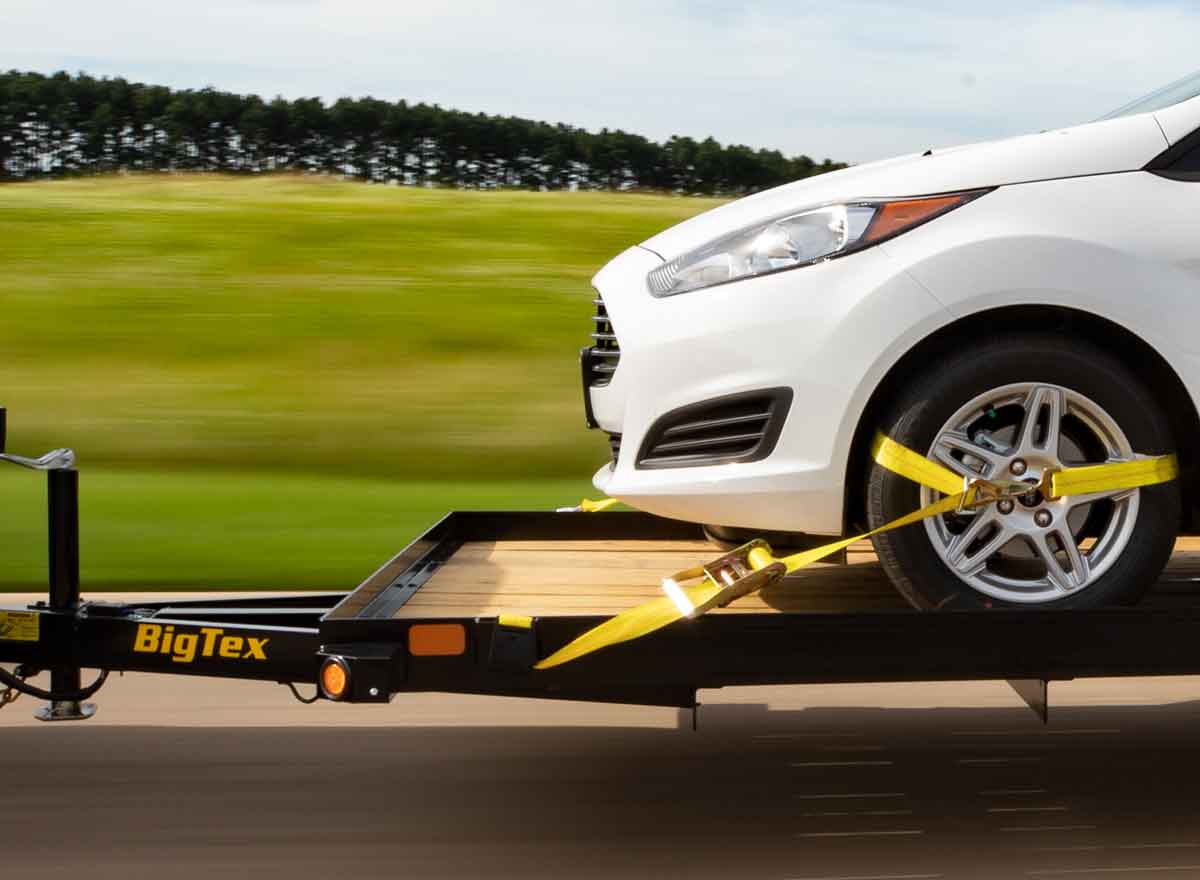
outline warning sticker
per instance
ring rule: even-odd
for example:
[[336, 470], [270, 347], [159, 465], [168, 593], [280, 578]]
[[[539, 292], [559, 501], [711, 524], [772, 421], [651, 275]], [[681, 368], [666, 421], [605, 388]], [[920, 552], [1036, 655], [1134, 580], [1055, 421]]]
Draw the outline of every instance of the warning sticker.
[[31, 642], [39, 641], [39, 624], [40, 618], [38, 614], [31, 612], [0, 611], [0, 640]]

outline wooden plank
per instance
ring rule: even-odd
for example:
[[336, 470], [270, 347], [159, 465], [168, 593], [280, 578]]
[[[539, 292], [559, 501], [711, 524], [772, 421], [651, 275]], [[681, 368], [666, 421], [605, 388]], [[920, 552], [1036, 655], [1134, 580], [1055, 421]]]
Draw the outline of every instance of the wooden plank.
[[[466, 543], [397, 613], [397, 617], [437, 617], [486, 616], [502, 613], [535, 614], [612, 614], [662, 596], [660, 585], [663, 576], [713, 558], [722, 551], [703, 541], [495, 541]], [[818, 564], [762, 594], [747, 598], [718, 613], [753, 613], [773, 610], [844, 611], [849, 601], [857, 608], [905, 607], [877, 566], [868, 544], [861, 542], [852, 547], [853, 566]]]
[[453, 558], [447, 568], [498, 568], [506, 570], [534, 572], [542, 568], [573, 568], [579, 571], [586, 570], [612, 572], [635, 569], [659, 572], [659, 577], [683, 568], [690, 568], [716, 557], [711, 550], [706, 556], [696, 552], [675, 551], [659, 553], [604, 551], [591, 552], [573, 551], [512, 551], [504, 549], [480, 550], [463, 548]]
[[[534, 595], [515, 590], [499, 596], [473, 596], [457, 593], [447, 593], [426, 597], [416, 596], [403, 608], [400, 617], [439, 617], [488, 616], [504, 613], [543, 615], [552, 613], [558, 615], [615, 614], [649, 600], [663, 597], [658, 589], [643, 597], [607, 594], [602, 596], [581, 594], [556, 596]], [[772, 612], [798, 612], [821, 613], [853, 610], [874, 610], [903, 609], [907, 607], [902, 598], [891, 589], [869, 595], [857, 595], [848, 603], [849, 596], [842, 593], [814, 593], [801, 584], [789, 583], [765, 592], [746, 597], [723, 609], [714, 610], [713, 614], [738, 614]]]
[[[470, 595], [494, 595], [512, 592], [546, 596], [587, 594], [618, 595], [646, 595], [660, 591], [662, 572], [653, 570], [630, 573], [630, 577], [617, 577], [625, 573], [615, 572], [607, 576], [602, 572], [577, 572], [571, 569], [541, 569], [536, 572], [536, 577], [514, 572], [479, 569], [477, 574], [470, 569], [448, 569], [434, 577], [417, 595], [424, 596], [456, 593]], [[890, 585], [880, 571], [879, 577], [864, 577], [855, 566], [855, 571], [829, 570], [826, 577], [816, 569], [809, 571], [802, 577], [793, 577], [792, 582], [805, 584], [808, 589], [834, 591], [852, 595], [890, 590]]]
[[513, 551], [535, 551], [620, 552], [689, 552], [702, 554], [702, 559], [721, 552], [710, 543], [703, 540], [674, 540], [637, 539], [633, 540], [514, 540], [470, 542], [457, 552], [472, 550], [503, 549]]
[[[660, 578], [677, 570], [714, 558], [720, 551], [704, 541], [518, 541], [474, 542], [463, 546], [395, 616], [400, 617], [439, 617], [490, 616], [502, 613], [538, 615], [557, 614], [611, 614], [661, 596]], [[809, 612], [894, 609], [906, 608], [879, 565], [868, 541], [850, 546], [847, 565], [816, 564], [762, 593], [742, 600], [716, 613]], [[1147, 602], [1154, 605], [1200, 601], [1200, 536], [1180, 537], [1174, 556]]]
[[[543, 603], [508, 600], [504, 604], [472, 605], [468, 607], [452, 606], [430, 606], [412, 610], [404, 617], [434, 620], [441, 619], [453, 620], [465, 617], [496, 617], [504, 614], [536, 617], [551, 614], [555, 616], [609, 616], [627, 609], [611, 603], [598, 604], [594, 606], [548, 611]], [[857, 602], [848, 607], [844, 602], [806, 602], [795, 607], [761, 607], [744, 600], [724, 608], [708, 612], [717, 615], [733, 615], [768, 612], [791, 613], [832, 614], [836, 613], [903, 610], [909, 607], [902, 599], [889, 597]]]

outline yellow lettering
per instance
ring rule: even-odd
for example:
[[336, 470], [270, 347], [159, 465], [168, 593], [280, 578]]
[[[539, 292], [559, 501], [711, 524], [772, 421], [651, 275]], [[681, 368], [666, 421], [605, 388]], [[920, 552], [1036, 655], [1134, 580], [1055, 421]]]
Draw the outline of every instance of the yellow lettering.
[[134, 652], [147, 652], [152, 653], [158, 650], [162, 627], [155, 624], [144, 623], [138, 625], [135, 637]]
[[220, 640], [219, 654], [221, 657], [231, 659], [240, 659], [243, 641], [242, 637], [230, 636], [225, 636]]
[[175, 637], [172, 655], [172, 661], [177, 662], [190, 663], [195, 659], [196, 651], [199, 641], [199, 636], [195, 634], [179, 634]]
[[201, 653], [205, 657], [212, 657], [214, 653], [214, 649], [217, 637], [223, 633], [223, 630], [218, 628], [201, 628], [201, 632], [205, 637]]
[[175, 626], [150, 623], [139, 623], [136, 630], [133, 650], [142, 653], [157, 653], [171, 656], [172, 662], [192, 664], [198, 656], [209, 657], [218, 656], [225, 659], [245, 659], [267, 661], [266, 647], [271, 639], [225, 635], [223, 628], [201, 627], [199, 633], [175, 632]]

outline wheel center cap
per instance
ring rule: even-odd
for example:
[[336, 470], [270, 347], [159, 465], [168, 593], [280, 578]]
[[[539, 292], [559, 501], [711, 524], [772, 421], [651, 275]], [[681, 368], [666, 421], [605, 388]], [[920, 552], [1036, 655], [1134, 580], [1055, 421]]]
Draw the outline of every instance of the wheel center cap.
[[[1040, 506], [1045, 499], [1039, 489], [1034, 488], [1032, 491], [1018, 497], [1018, 502], [1025, 508], [1032, 509]], [[1027, 478], [1021, 481], [1031, 486], [1031, 488], [1039, 485], [1039, 480], [1031, 478]]]

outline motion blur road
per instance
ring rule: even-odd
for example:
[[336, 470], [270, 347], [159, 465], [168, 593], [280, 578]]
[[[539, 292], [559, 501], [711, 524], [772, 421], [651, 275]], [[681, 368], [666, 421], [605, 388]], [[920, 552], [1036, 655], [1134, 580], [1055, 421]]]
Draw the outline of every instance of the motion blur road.
[[1051, 724], [1045, 728], [1003, 683], [756, 688], [703, 692], [697, 733], [689, 715], [662, 709], [440, 695], [401, 695], [389, 706], [300, 705], [276, 685], [132, 675], [114, 679], [99, 696], [100, 713], [88, 723], [45, 725], [30, 718], [38, 703], [25, 697], [0, 713], [3, 877], [217, 877], [613, 877], [830, 878], [1200, 877], [1200, 678], [1056, 683]]

